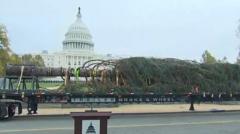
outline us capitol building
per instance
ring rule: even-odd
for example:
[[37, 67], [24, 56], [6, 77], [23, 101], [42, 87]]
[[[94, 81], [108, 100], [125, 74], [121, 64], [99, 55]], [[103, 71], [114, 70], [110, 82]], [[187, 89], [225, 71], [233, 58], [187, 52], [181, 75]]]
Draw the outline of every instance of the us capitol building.
[[67, 67], [75, 68], [81, 66], [85, 62], [92, 59], [106, 59], [107, 57], [108, 56], [98, 55], [94, 53], [94, 44], [92, 40], [92, 37], [86, 25], [82, 22], [82, 18], [79, 6], [75, 22], [71, 25], [70, 26], [66, 34], [65, 33], [65, 38], [62, 45], [63, 45], [63, 51], [59, 52], [56, 52], [51, 54], [46, 51], [44, 51], [40, 54], [42, 57], [44, 61], [46, 67], [60, 67], [69, 68]]

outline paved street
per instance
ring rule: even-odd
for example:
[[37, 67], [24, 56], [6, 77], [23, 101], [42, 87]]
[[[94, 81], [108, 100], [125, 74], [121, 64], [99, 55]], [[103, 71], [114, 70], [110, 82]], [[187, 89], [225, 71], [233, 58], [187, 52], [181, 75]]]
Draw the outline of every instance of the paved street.
[[[111, 111], [114, 113], [156, 113], [175, 112], [188, 112], [189, 110], [190, 104], [127, 104], [123, 105], [120, 105], [116, 107], [109, 107], [93, 108], [99, 111]], [[41, 115], [49, 115], [64, 114], [68, 114], [71, 112], [85, 112], [83, 111], [88, 110], [91, 108], [59, 108], [61, 107], [60, 105], [52, 104], [41, 104], [39, 105], [38, 114]], [[207, 111], [226, 110], [226, 111], [233, 110], [240, 110], [240, 105], [238, 104], [231, 105], [223, 104], [205, 104], [203, 103], [199, 105], [197, 104], [194, 105], [196, 111]], [[27, 114], [27, 110], [25, 108], [22, 115], [26, 115]]]
[[[230, 112], [228, 113], [195, 113], [173, 114], [163, 114], [141, 115], [135, 115], [113, 116], [109, 121], [109, 134], [194, 134], [235, 134], [240, 133], [240, 112]], [[69, 117], [43, 117], [39, 119], [33, 116], [31, 119], [18, 118], [13, 120], [3, 121], [0, 122], [0, 134], [73, 134], [73, 120]]]

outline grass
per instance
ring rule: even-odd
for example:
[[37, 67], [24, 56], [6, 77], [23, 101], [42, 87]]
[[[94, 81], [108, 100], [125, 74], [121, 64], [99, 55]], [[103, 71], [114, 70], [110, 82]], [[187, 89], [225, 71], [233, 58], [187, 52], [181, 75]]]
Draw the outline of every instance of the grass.
[[[63, 83], [64, 82], [60, 83], [43, 83], [41, 82], [39, 83], [40, 89], [58, 89], [58, 87], [60, 87]], [[28, 82], [26, 82], [26, 85], [27, 89], [31, 89], [32, 87], [32, 83]], [[17, 83], [13, 83], [13, 88], [16, 89], [17, 87]], [[21, 82], [20, 86], [22, 89], [22, 85], [23, 85]]]

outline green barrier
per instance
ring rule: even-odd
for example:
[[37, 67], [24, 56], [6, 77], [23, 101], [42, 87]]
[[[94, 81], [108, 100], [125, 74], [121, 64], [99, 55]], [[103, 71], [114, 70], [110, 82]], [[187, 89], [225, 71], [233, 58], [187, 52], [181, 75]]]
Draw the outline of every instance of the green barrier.
[[92, 71], [93, 77], [96, 77], [97, 71], [95, 70]]
[[77, 82], [79, 80], [80, 74], [80, 68], [76, 68], [74, 74], [76, 78]]

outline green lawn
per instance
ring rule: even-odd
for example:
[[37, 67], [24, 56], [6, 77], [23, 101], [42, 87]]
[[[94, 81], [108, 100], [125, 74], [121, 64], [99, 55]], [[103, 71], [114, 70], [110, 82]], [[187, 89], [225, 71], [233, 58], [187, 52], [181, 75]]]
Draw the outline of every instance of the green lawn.
[[[40, 89], [56, 89], [62, 85], [63, 83], [64, 85], [64, 82], [60, 83], [43, 83], [41, 82], [39, 83]], [[32, 87], [32, 83], [28, 82], [26, 83], [27, 89], [31, 89]], [[17, 86], [17, 82], [13, 83], [13, 87], [15, 90]], [[22, 82], [20, 86], [22, 89]]]

